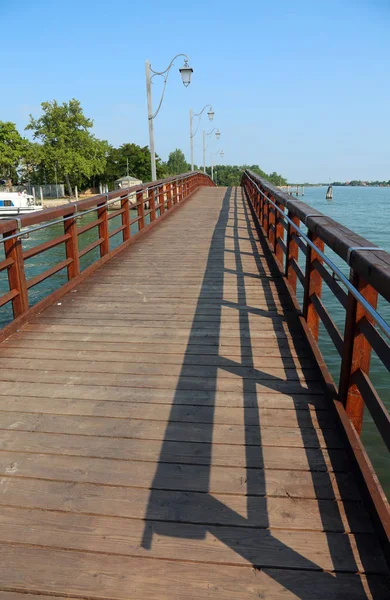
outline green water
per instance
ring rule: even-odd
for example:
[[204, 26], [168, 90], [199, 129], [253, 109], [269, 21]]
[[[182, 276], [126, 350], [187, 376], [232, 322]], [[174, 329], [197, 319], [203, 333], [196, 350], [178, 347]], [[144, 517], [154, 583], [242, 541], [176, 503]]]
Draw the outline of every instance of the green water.
[[[325, 198], [326, 187], [305, 189], [305, 196], [302, 200], [363, 236], [373, 243], [390, 252], [390, 188], [349, 188], [335, 187], [333, 200], [328, 202]], [[382, 441], [370, 416], [367, 411], [365, 418], [362, 439], [387, 494], [390, 499], [390, 458], [387, 449]], [[26, 270], [27, 278], [37, 275], [65, 258], [64, 244], [26, 261]], [[390, 409], [390, 376], [377, 357], [373, 355], [370, 375], [373, 383], [386, 406]], [[67, 281], [65, 269], [30, 290], [29, 295], [30, 306], [34, 304]], [[319, 345], [336, 383], [338, 383], [340, 359], [324, 328], [321, 327]], [[345, 311], [324, 284], [323, 289], [323, 302], [343, 334]], [[57, 225], [32, 234], [30, 238], [22, 241], [24, 249], [34, 246], [63, 233], [63, 225]], [[79, 239], [81, 249], [97, 239], [96, 228], [85, 233]], [[81, 268], [84, 269], [98, 258], [99, 250], [95, 249], [81, 259]], [[0, 308], [0, 327], [12, 320], [11, 306]], [[378, 309], [386, 321], [390, 323], [390, 305], [380, 300]], [[327, 251], [328, 255], [347, 276], [348, 268], [342, 260], [331, 251]], [[8, 290], [7, 274], [3, 271], [0, 275], [0, 294]], [[79, 226], [96, 218], [96, 213], [91, 213], [80, 219]], [[111, 238], [111, 249], [121, 244], [121, 233]], [[110, 220], [110, 231], [120, 226], [120, 216]], [[132, 228], [132, 234], [137, 232], [137, 223]], [[303, 267], [305, 257], [301, 256], [300, 261]], [[298, 289], [298, 298], [302, 298]]]

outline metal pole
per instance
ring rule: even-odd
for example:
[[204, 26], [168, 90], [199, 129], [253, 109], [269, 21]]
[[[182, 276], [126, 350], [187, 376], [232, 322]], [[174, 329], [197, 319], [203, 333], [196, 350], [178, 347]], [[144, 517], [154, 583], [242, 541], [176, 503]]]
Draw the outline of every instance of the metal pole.
[[153, 117], [152, 100], [151, 83], [150, 68], [150, 64], [147, 59], [145, 65], [147, 98], [148, 112], [149, 138], [149, 143], [151, 158], [151, 169], [152, 181], [155, 181], [157, 178], [156, 171], [155, 148], [154, 138]]
[[203, 172], [206, 173], [206, 133], [204, 129], [203, 132]]
[[213, 155], [211, 152], [211, 177], [212, 181], [214, 181], [214, 177], [213, 162]]
[[56, 189], [56, 196], [58, 200], [58, 191], [57, 174], [57, 167], [55, 164], [54, 169], [55, 169], [55, 173]]
[[190, 110], [190, 136], [191, 164], [191, 171], [194, 171], [194, 157], [193, 138], [193, 112], [191, 107]]

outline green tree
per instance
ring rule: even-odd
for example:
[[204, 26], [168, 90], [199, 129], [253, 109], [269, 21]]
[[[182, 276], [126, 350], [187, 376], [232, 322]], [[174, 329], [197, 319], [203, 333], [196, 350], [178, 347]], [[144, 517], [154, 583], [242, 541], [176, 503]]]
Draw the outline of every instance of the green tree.
[[169, 175], [177, 175], [185, 173], [189, 171], [192, 167], [186, 161], [184, 153], [180, 149], [176, 149], [170, 153], [168, 158], [167, 165], [167, 170]]
[[[148, 146], [142, 147], [133, 143], [126, 143], [118, 148], [110, 148], [107, 159], [107, 166], [106, 173], [107, 181], [112, 184], [117, 179], [125, 175], [128, 168], [128, 174], [148, 183], [151, 179], [151, 156]], [[167, 175], [166, 166], [157, 155], [156, 158], [157, 178], [163, 178]]]
[[58, 176], [64, 178], [68, 189], [69, 195], [72, 196], [72, 185], [81, 184], [83, 180], [105, 172], [109, 147], [107, 142], [99, 140], [90, 132], [94, 122], [84, 115], [80, 102], [73, 99], [60, 105], [55, 101], [41, 103], [43, 115], [37, 119], [30, 115], [30, 122], [25, 129], [34, 131], [34, 139], [38, 139], [41, 143], [42, 153], [41, 162], [47, 169], [52, 171], [56, 167]]
[[28, 141], [19, 134], [14, 123], [0, 121], [0, 176], [4, 178], [9, 179], [15, 183], [18, 179], [18, 169], [22, 158], [28, 145]]

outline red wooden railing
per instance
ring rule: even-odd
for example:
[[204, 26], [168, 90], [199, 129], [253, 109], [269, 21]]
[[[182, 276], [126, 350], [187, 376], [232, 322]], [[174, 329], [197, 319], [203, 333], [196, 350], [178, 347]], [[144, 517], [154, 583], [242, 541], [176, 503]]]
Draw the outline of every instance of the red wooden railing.
[[[300, 313], [302, 323], [323, 376], [333, 406], [344, 434], [366, 496], [371, 507], [374, 518], [379, 523], [387, 555], [390, 556], [390, 517], [389, 506], [359, 437], [362, 429], [364, 407], [368, 409], [380, 435], [390, 451], [390, 417], [370, 377], [370, 361], [373, 350], [383, 365], [390, 372], [390, 327], [376, 311], [378, 296], [390, 303], [390, 255], [355, 233], [301, 201], [295, 199], [248, 170], [243, 173], [242, 183], [251, 205], [253, 214], [267, 241], [285, 278], [286, 287]], [[321, 321], [340, 357], [339, 381], [335, 383], [317, 346]], [[324, 283], [345, 310], [344, 332], [342, 335], [321, 297]], [[350, 268], [349, 280], [334, 264], [324, 252], [325, 248], [332, 249]], [[303, 301], [300, 306], [296, 294], [298, 281], [303, 287]], [[305, 268], [301, 268], [299, 259], [303, 253]], [[307, 234], [301, 227], [302, 222], [307, 228]]]
[[[209, 176], [199, 172], [193, 172], [178, 176], [121, 190], [29, 214], [21, 215], [19, 219], [12, 218], [0, 222], [0, 243], [4, 243], [4, 259], [0, 261], [0, 271], [8, 270], [8, 290], [0, 296], [0, 307], [12, 302], [13, 316], [17, 325], [30, 316], [29, 290], [66, 268], [68, 282], [34, 306], [34, 314], [56, 300], [127, 246], [138, 236], [152, 227], [200, 187], [214, 185]], [[65, 258], [32, 278], [26, 278], [25, 264], [28, 260], [60, 245], [65, 246]], [[59, 224], [63, 224], [63, 234], [54, 236], [49, 241], [27, 249], [23, 249], [23, 237], [41, 229]], [[82, 272], [80, 268], [80, 258], [99, 247], [99, 257]], [[81, 250], [80, 246], [80, 236], [95, 228], [98, 233], [98, 238]], [[89, 213], [95, 213], [96, 217], [93, 221], [82, 226], [77, 225], [79, 218]], [[110, 231], [109, 220], [121, 216], [120, 226]], [[112, 244], [112, 238], [120, 233], [123, 239], [115, 249]], [[6, 327], [0, 334], [0, 339], [9, 334], [13, 327]], [[111, 206], [120, 202], [120, 208], [110, 211]], [[131, 211], [137, 210], [137, 216], [132, 218]], [[138, 230], [133, 233], [134, 225]]]

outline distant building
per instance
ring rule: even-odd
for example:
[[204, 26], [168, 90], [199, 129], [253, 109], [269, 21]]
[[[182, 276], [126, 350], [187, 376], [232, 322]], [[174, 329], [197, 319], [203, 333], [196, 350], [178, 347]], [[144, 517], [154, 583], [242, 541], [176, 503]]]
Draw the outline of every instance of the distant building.
[[124, 177], [117, 179], [115, 182], [116, 189], [124, 189], [143, 184], [142, 183], [142, 181], [134, 177], [128, 176], [124, 176]]

